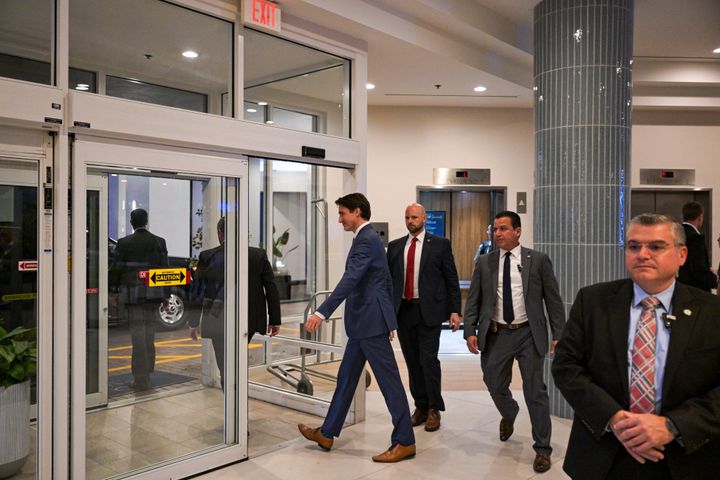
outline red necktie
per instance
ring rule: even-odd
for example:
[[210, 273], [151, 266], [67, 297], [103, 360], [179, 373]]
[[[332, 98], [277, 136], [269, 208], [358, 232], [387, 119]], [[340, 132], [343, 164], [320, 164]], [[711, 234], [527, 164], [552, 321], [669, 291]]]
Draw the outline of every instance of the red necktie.
[[418, 240], [417, 237], [413, 237], [411, 244], [408, 250], [407, 257], [406, 275], [405, 280], [404, 298], [407, 300], [412, 300], [414, 295], [414, 268], [415, 258], [416, 244]]
[[637, 413], [653, 413], [655, 409], [655, 353], [657, 324], [656, 320], [655, 309], [660, 303], [656, 297], [648, 296], [641, 303], [643, 309], [637, 327], [633, 344], [630, 386], [630, 411]]

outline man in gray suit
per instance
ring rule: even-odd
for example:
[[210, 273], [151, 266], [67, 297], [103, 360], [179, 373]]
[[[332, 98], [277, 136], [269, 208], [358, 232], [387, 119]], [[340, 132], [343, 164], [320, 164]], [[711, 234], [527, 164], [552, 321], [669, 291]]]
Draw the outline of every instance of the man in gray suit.
[[475, 354], [482, 352], [481, 363], [485, 382], [493, 400], [502, 417], [499, 428], [500, 440], [505, 442], [512, 435], [519, 408], [510, 391], [513, 359], [517, 358], [522, 376], [524, 397], [529, 410], [536, 456], [533, 465], [535, 471], [541, 473], [550, 469], [552, 449], [550, 445], [551, 427], [547, 390], [543, 380], [543, 359], [548, 350], [548, 332], [544, 306], [548, 313], [553, 339], [550, 349], [552, 353], [565, 324], [565, 311], [550, 260], [545, 254], [520, 246], [521, 222], [517, 212], [504, 211], [496, 215], [493, 224], [495, 243], [498, 249], [478, 258], [473, 275], [464, 317], [464, 335], [469, 351]]

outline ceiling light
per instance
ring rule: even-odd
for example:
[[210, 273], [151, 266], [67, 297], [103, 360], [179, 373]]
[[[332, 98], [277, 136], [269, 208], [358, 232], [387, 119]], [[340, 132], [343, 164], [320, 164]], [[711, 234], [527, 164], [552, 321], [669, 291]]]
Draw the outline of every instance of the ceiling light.
[[246, 112], [251, 113], [256, 113], [257, 111], [257, 109], [253, 108], [248, 108], [247, 107]]
[[268, 120], [264, 123], [269, 124], [274, 124], [274, 121], [272, 120]]
[[369, 90], [373, 90], [375, 87], [376, 86], [372, 83], [367, 83], [366, 85], [366, 89]]
[[713, 51], [713, 53], [718, 54], [720, 54], [720, 47], [716, 48]]
[[268, 105], [268, 102], [264, 101], [260, 101], [256, 103], [260, 106], [264, 106]]
[[476, 86], [473, 90], [476, 92], [483, 92], [487, 90], [487, 87], [479, 85], [480, 86]]
[[189, 50], [182, 52], [182, 56], [183, 56], [186, 58], [193, 59], [198, 57], [198, 53], [194, 51], [190, 50]]

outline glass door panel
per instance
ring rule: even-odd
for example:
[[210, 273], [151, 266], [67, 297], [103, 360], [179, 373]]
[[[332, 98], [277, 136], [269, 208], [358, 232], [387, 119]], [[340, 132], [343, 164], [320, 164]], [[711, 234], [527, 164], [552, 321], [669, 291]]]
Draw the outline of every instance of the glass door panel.
[[0, 158], [0, 347], [2, 353], [0, 361], [0, 478], [24, 479], [35, 478], [37, 469], [37, 437], [39, 422], [37, 404], [39, 383], [35, 373], [37, 364], [35, 346], [37, 341], [39, 300], [38, 213], [38, 162], [6, 159]]
[[85, 216], [86, 244], [86, 362], [87, 408], [85, 420], [85, 478], [98, 479], [144, 473], [239, 443], [236, 394], [238, 317], [236, 313], [238, 196], [239, 181], [233, 177], [181, 174], [151, 170], [90, 166], [87, 171]]

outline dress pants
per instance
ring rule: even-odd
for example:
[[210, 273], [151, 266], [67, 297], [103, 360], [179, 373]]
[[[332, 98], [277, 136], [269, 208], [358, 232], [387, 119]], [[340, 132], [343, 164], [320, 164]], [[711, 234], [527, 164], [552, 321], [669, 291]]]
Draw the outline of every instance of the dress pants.
[[[672, 478], [667, 462], [663, 460], [656, 462], [647, 461], [643, 464], [641, 464], [631, 457], [622, 446], [618, 451], [612, 466], [606, 478], [608, 480], [671, 480]], [[709, 478], [713, 476], [713, 473], [708, 472]], [[606, 434], [612, 435], [611, 432]]]
[[404, 446], [415, 444], [415, 439], [406, 394], [400, 378], [399, 371], [387, 333], [374, 337], [359, 339], [348, 339], [339, 369], [336, 388], [325, 420], [322, 426], [322, 432], [335, 437], [339, 436], [363, 370], [366, 361], [369, 363], [392, 418], [393, 428], [391, 436], [391, 446], [399, 443]]
[[430, 409], [445, 410], [444, 402], [441, 393], [441, 366], [438, 355], [441, 329], [441, 325], [429, 326], [424, 323], [419, 302], [410, 302], [403, 300], [398, 313], [398, 338], [407, 366], [409, 377], [410, 390], [417, 408], [424, 411]]
[[512, 396], [509, 386], [511, 382], [513, 360], [517, 357], [523, 383], [523, 392], [530, 416], [535, 451], [539, 453], [552, 453], [550, 444], [551, 434], [551, 426], [547, 388], [543, 380], [543, 356], [538, 353], [534, 343], [530, 326], [525, 326], [515, 330], [501, 329], [496, 333], [488, 332], [485, 346], [481, 358], [484, 381], [499, 412], [504, 419], [514, 421], [519, 411], [519, 406]]
[[126, 305], [132, 344], [132, 349], [131, 370], [136, 380], [147, 380], [150, 373], [154, 371], [155, 359], [155, 348], [154, 344], [157, 310], [159, 307], [160, 303], [156, 301]]

